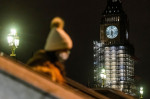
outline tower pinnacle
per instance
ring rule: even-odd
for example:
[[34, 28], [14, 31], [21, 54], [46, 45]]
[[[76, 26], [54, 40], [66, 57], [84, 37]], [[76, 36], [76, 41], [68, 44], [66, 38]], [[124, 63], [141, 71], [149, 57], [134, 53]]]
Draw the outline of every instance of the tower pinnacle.
[[107, 0], [107, 2], [120, 2], [121, 4], [121, 0]]
[[123, 12], [121, 1], [122, 0], [107, 0], [107, 6], [103, 14], [105, 15], [108, 14], [119, 14]]

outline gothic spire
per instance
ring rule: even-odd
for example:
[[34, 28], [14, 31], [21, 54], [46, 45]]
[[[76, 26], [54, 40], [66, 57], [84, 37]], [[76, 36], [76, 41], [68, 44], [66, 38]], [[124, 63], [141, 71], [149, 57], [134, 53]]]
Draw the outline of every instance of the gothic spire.
[[107, 2], [120, 2], [121, 4], [121, 0], [107, 0]]
[[121, 1], [122, 0], [107, 0], [107, 6], [103, 14], [105, 15], [108, 14], [119, 14], [123, 12]]

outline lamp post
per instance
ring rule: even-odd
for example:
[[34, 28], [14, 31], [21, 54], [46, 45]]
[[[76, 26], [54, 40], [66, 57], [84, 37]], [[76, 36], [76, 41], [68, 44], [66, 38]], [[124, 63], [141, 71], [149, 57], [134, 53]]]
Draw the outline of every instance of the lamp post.
[[104, 85], [106, 77], [105, 69], [103, 68], [101, 71], [100, 76], [102, 80], [102, 86], [104, 89]]
[[140, 99], [143, 99], [143, 94], [144, 90], [143, 92], [143, 87], [140, 87]]
[[11, 47], [12, 54], [11, 52], [10, 56], [16, 56], [15, 51], [16, 49], [19, 45], [19, 37], [17, 35], [16, 29], [11, 29], [9, 34], [8, 35], [7, 39], [10, 47]]

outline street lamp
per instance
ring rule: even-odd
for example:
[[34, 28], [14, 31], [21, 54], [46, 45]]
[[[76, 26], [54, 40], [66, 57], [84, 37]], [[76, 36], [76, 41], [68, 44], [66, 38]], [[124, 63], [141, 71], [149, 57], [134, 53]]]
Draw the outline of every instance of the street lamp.
[[140, 87], [140, 99], [143, 99], [143, 94], [144, 90], [143, 92], [143, 87]]
[[10, 47], [11, 47], [12, 54], [11, 52], [10, 56], [16, 56], [15, 51], [15, 50], [19, 45], [19, 37], [17, 35], [16, 29], [11, 29], [9, 34], [8, 35], [7, 39]]
[[100, 76], [102, 80], [102, 86], [104, 89], [104, 83], [106, 82], [104, 82], [106, 78], [106, 73], [104, 68], [102, 69], [101, 70]]

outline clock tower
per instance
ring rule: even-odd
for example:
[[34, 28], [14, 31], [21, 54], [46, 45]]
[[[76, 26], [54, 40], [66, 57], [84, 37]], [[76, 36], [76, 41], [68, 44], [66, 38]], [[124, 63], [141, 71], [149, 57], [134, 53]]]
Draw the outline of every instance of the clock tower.
[[102, 14], [102, 16], [100, 26], [100, 42], [96, 41], [93, 42], [94, 46], [94, 71], [93, 84], [93, 88], [100, 88], [102, 87], [116, 89], [131, 95], [135, 95], [134, 75], [134, 62], [135, 64], [134, 52], [133, 48], [130, 44], [128, 40], [128, 36], [129, 26], [127, 16], [123, 10], [122, 5], [120, 0], [107, 0], [107, 4], [106, 8]]
[[109, 44], [121, 44], [119, 43], [123, 44], [127, 43], [128, 37], [127, 38], [128, 34], [128, 25], [129, 27], [127, 17], [123, 10], [121, 3], [121, 1], [119, 0], [108, 0], [107, 6], [104, 12], [103, 11], [100, 27], [100, 38], [101, 42]]

